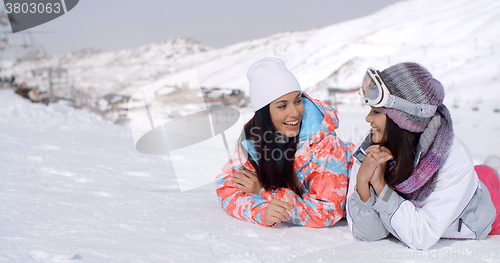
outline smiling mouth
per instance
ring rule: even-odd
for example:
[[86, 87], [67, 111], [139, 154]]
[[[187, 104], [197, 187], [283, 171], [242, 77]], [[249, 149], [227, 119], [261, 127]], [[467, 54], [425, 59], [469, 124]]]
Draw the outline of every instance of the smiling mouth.
[[297, 125], [299, 120], [297, 119], [296, 121], [290, 122], [284, 122], [285, 125]]
[[298, 129], [299, 125], [298, 126], [299, 122], [299, 119], [297, 119], [297, 120], [289, 122], [283, 122], [284, 125], [288, 130], [295, 131]]

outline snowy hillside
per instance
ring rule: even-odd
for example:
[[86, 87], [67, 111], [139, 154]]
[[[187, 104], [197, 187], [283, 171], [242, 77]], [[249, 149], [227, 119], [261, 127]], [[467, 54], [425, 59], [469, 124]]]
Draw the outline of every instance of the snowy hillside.
[[[332, 228], [312, 229], [282, 224], [270, 229], [232, 218], [219, 206], [213, 183], [193, 190], [181, 192], [168, 155], [144, 155], [135, 150], [132, 136], [128, 127], [112, 124], [93, 114], [64, 105], [52, 104], [48, 106], [32, 103], [19, 97], [11, 90], [0, 89], [0, 146], [0, 262], [28, 263], [33, 262], [117, 262], [294, 262], [399, 262], [403, 260], [417, 262], [436, 262], [448, 259], [459, 252], [480, 262], [495, 262], [499, 255], [498, 247], [500, 236], [491, 236], [481, 241], [442, 240], [428, 252], [411, 251], [393, 238], [371, 243], [356, 240], [350, 232], [344, 219]], [[498, 153], [500, 142], [497, 138], [500, 128], [500, 122], [487, 121], [499, 117], [491, 111], [474, 111], [460, 108], [452, 111], [456, 132], [470, 147], [476, 163], [480, 163], [487, 154]], [[367, 109], [341, 106], [339, 110], [340, 123], [339, 136], [347, 140], [354, 140], [367, 131], [368, 125], [363, 121]], [[195, 164], [190, 167], [196, 173], [213, 181], [216, 174], [207, 174], [205, 167]], [[202, 153], [209, 159], [213, 150], [209, 148]]]
[[408, 61], [419, 62], [430, 70], [445, 85], [448, 99], [471, 105], [480, 101], [493, 108], [492, 102], [500, 99], [495, 87], [500, 86], [500, 43], [498, 39], [500, 24], [500, 2], [488, 0], [409, 0], [396, 3], [372, 15], [319, 29], [300, 32], [283, 32], [265, 38], [246, 41], [220, 49], [211, 49], [190, 40], [180, 39], [152, 44], [134, 49], [111, 52], [90, 52], [82, 54], [74, 53], [14, 65], [12, 70], [28, 83], [44, 85], [43, 77], [31, 77], [31, 70], [49, 65], [66, 69], [68, 77], [75, 88], [84, 90], [97, 97], [111, 92], [132, 95], [141, 87], [154, 82], [168, 75], [191, 69], [196, 69], [201, 86], [247, 89], [246, 71], [253, 62], [265, 56], [275, 56], [283, 58], [287, 65], [300, 81], [301, 85], [314, 96], [327, 99], [326, 87], [352, 88], [358, 86], [367, 67], [371, 66], [382, 69], [399, 62]]
[[[130, 50], [122, 50], [110, 52], [102, 52], [92, 49], [85, 49], [66, 54], [44, 57], [34, 60], [29, 60], [25, 62], [15, 63], [11, 61], [2, 61], [3, 75], [16, 74], [18, 83], [26, 82], [30, 86], [36, 86], [47, 91], [48, 81], [48, 67], [55, 71], [63, 71], [59, 74], [53, 74], [55, 93], [59, 96], [70, 96], [70, 87], [82, 90], [96, 99], [110, 93], [128, 94], [125, 89], [149, 84], [153, 81], [176, 72], [196, 66], [196, 60], [186, 59], [195, 54], [205, 53], [209, 48], [191, 39], [177, 38], [143, 46]], [[200, 60], [204, 55], [199, 55]]]

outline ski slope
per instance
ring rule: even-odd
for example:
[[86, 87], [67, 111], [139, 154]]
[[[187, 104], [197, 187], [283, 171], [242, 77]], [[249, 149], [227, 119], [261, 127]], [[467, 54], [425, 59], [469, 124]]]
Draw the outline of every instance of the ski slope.
[[[398, 262], [409, 257], [415, 262], [436, 262], [435, 256], [444, 261], [455, 251], [466, 253], [478, 262], [497, 262], [491, 258], [499, 253], [500, 236], [489, 236], [486, 240], [476, 241], [442, 240], [429, 251], [423, 252], [412, 251], [393, 238], [371, 243], [357, 240], [351, 234], [344, 219], [331, 228], [313, 229], [281, 224], [273, 228], [266, 228], [236, 219], [226, 213], [218, 203], [213, 183], [193, 190], [181, 192], [168, 156], [142, 154], [135, 150], [129, 127], [111, 124], [99, 116], [64, 105], [52, 104], [48, 106], [32, 103], [21, 98], [11, 90], [0, 90], [0, 146], [1, 179], [0, 184], [0, 262], [188, 262], [322, 262], [334, 260], [349, 262]], [[475, 112], [467, 108], [452, 109], [456, 132], [469, 146], [476, 162], [480, 163], [486, 155], [493, 153], [499, 154], [500, 140], [496, 136], [500, 130], [499, 114], [486, 110]], [[340, 126], [338, 133], [344, 140], [353, 140], [363, 135], [369, 127], [363, 120], [368, 109], [358, 106], [339, 105]], [[205, 174], [202, 167], [192, 166], [203, 176], [215, 179], [215, 174]], [[211, 150], [206, 148], [206, 157], [210, 158]]]

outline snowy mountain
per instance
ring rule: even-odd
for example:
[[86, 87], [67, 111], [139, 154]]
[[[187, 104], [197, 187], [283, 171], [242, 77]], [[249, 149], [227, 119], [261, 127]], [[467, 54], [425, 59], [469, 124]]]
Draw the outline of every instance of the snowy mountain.
[[71, 96], [70, 88], [74, 88], [85, 92], [93, 97], [101, 97], [109, 93], [116, 93], [127, 94], [127, 88], [150, 84], [151, 80], [155, 80], [183, 69], [188, 69], [195, 66], [196, 61], [184, 59], [195, 54], [205, 53], [209, 48], [191, 39], [181, 38], [176, 38], [139, 47], [135, 49], [109, 52], [102, 52], [89, 48], [61, 55], [46, 56], [19, 62], [3, 61], [4, 75], [16, 74], [18, 83], [26, 82], [30, 86], [36, 86], [47, 91], [48, 81], [48, 69], [52, 68], [52, 75], [55, 93], [60, 96]]
[[[19, 97], [11, 89], [0, 89], [0, 230], [0, 262], [273, 262], [400, 262], [404, 261], [431, 262], [470, 259], [475, 262], [493, 262], [498, 259], [499, 236], [491, 236], [479, 241], [440, 240], [430, 251], [412, 251], [393, 237], [375, 242], [363, 242], [353, 236], [344, 219], [331, 228], [313, 229], [281, 224], [273, 228], [266, 228], [239, 220], [227, 214], [219, 205], [213, 183], [181, 193], [180, 181], [174, 172], [173, 155], [147, 155], [136, 150], [130, 127], [112, 124], [97, 115], [62, 104], [35, 104]], [[489, 104], [499, 101], [500, 62], [498, 37], [500, 2], [477, 0], [413, 0], [398, 3], [369, 16], [319, 29], [302, 32], [284, 32], [265, 38], [248, 41], [219, 49], [212, 49], [192, 40], [179, 38], [128, 50], [105, 52], [90, 49], [17, 63], [10, 70], [18, 75], [18, 81], [27, 81], [30, 85], [47, 86], [48, 68], [53, 68], [54, 85], [59, 95], [72, 94], [65, 85], [90, 93], [96, 98], [109, 93], [134, 94], [142, 87], [177, 72], [195, 69], [202, 86], [238, 87], [246, 89], [245, 73], [250, 64], [264, 56], [282, 57], [304, 87], [317, 97], [326, 97], [326, 87], [352, 88], [358, 86], [366, 67], [384, 68], [399, 61], [410, 60], [420, 62], [445, 84], [448, 99], [453, 105], [467, 102]], [[479, 164], [490, 154], [500, 154], [500, 115], [485, 106], [472, 111], [470, 107], [453, 107], [449, 105], [453, 120], [455, 134], [464, 141], [472, 153], [475, 164]], [[364, 120], [368, 108], [352, 103], [337, 106], [340, 125], [337, 134], [346, 141], [357, 142], [370, 127]], [[193, 155], [213, 156], [214, 148], [204, 147], [203, 151], [186, 153], [192, 163], [188, 168], [212, 182], [216, 178]], [[243, 108], [241, 114], [243, 121], [251, 117], [252, 111]], [[2, 74], [8, 74], [6, 67], [11, 62], [3, 61]]]
[[[175, 39], [152, 44], [133, 49], [110, 52], [82, 51], [18, 63], [11, 70], [30, 85], [45, 85], [43, 78], [32, 76], [33, 69], [50, 66], [64, 68], [74, 88], [84, 90], [97, 97], [111, 92], [130, 95], [136, 92], [139, 88], [172, 74], [191, 69], [196, 69], [201, 86], [247, 89], [246, 70], [255, 61], [266, 56], [275, 56], [283, 58], [290, 69], [297, 77], [304, 88], [316, 97], [325, 98], [327, 87], [352, 88], [358, 86], [365, 70], [369, 65], [381, 69], [402, 61], [416, 61], [427, 67], [446, 87], [449, 99], [499, 100], [488, 95], [500, 84], [500, 46], [498, 39], [500, 24], [500, 2], [487, 0], [410, 0], [399, 2], [368, 16], [318, 29], [300, 32], [283, 32], [265, 38], [250, 40], [219, 49], [211, 49], [189, 39]], [[64, 84], [56, 92], [64, 93]]]

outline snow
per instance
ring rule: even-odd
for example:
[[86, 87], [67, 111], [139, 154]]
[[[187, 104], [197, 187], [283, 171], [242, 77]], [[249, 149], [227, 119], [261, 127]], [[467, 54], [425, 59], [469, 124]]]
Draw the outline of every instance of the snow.
[[[193, 179], [177, 178], [172, 160], [185, 156], [206, 156], [212, 158], [214, 149], [222, 145], [220, 140], [178, 155], [144, 155], [135, 149], [136, 136], [130, 127], [115, 125], [94, 114], [59, 104], [44, 105], [31, 103], [8, 90], [0, 89], [0, 169], [0, 262], [284, 262], [367, 261], [380, 262], [426, 262], [468, 260], [479, 262], [498, 262], [500, 236], [491, 236], [479, 241], [440, 240], [429, 252], [411, 251], [393, 237], [375, 242], [363, 242], [353, 237], [344, 219], [330, 228], [312, 229], [280, 224], [273, 228], [266, 228], [233, 218], [219, 206], [213, 183], [182, 192], [182, 184]], [[398, 3], [369, 16], [319, 29], [301, 32], [282, 32], [266, 38], [251, 40], [220, 49], [211, 49], [191, 40], [178, 39], [155, 43], [135, 49], [101, 53], [92, 49], [21, 63], [3, 61], [2, 74], [30, 72], [34, 69], [57, 65], [67, 68], [75, 87], [98, 97], [108, 93], [136, 94], [141, 87], [156, 90], [176, 83], [155, 82], [175, 73], [195, 70], [197, 75], [196, 86], [238, 88], [247, 88], [245, 73], [250, 64], [264, 56], [280, 56], [313, 98], [328, 100], [326, 87], [352, 88], [358, 86], [367, 65], [381, 69], [400, 61], [407, 60], [421, 62], [444, 84], [446, 91], [445, 103], [452, 114], [455, 132], [468, 146], [477, 165], [490, 154], [500, 155], [500, 114], [493, 111], [499, 102], [500, 71], [498, 41], [500, 2], [481, 0], [413, 0]], [[370, 127], [364, 120], [369, 108], [362, 107], [356, 94], [339, 94], [338, 114], [340, 119], [339, 136], [346, 141], [358, 142]], [[212, 183], [216, 175], [207, 173], [205, 167], [192, 158], [188, 168]], [[18, 78], [43, 86], [44, 77], [27, 75]], [[242, 122], [251, 117], [251, 109], [240, 109]], [[130, 103], [140, 108], [145, 106], [140, 99]], [[154, 123], [165, 122], [158, 115]], [[194, 107], [188, 108], [193, 112], [201, 110]]]
[[[377, 262], [401, 261], [397, 257], [408, 257], [420, 262], [433, 261], [436, 254], [441, 261], [452, 256], [453, 251], [459, 251], [481, 262], [493, 262], [492, 257], [498, 254], [499, 236], [489, 236], [486, 240], [476, 241], [441, 240], [432, 250], [424, 252], [412, 251], [393, 238], [370, 243], [356, 240], [350, 232], [344, 219], [331, 228], [312, 229], [283, 224], [273, 228], [266, 228], [236, 219], [226, 213], [218, 203], [213, 183], [192, 190], [181, 192], [168, 155], [148, 155], [137, 152], [129, 127], [111, 124], [97, 115], [58, 104], [45, 105], [32, 103], [19, 97], [11, 90], [0, 90], [0, 104], [4, 105], [0, 113], [0, 133], [2, 178], [0, 185], [0, 262], [118, 262], [316, 262], [336, 260], [355, 262], [370, 260]], [[469, 146], [476, 162], [480, 163], [487, 155], [498, 152], [500, 141], [496, 136], [500, 128], [499, 114], [485, 110], [474, 111], [463, 107], [452, 110], [456, 132]], [[360, 139], [368, 127], [363, 120], [367, 110], [357, 104], [341, 104], [338, 108], [341, 127], [337, 134], [346, 140]], [[206, 169], [195, 164], [190, 167], [202, 175]], [[201, 155], [211, 156], [211, 148], [205, 148]], [[216, 174], [204, 174], [213, 181]], [[244, 119], [252, 115], [246, 110]], [[485, 253], [489, 253], [489, 259], [485, 259]]]

